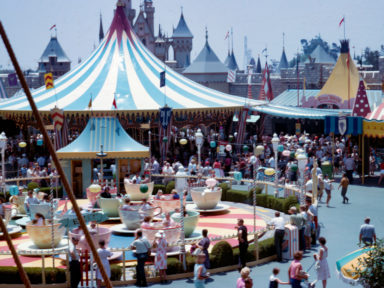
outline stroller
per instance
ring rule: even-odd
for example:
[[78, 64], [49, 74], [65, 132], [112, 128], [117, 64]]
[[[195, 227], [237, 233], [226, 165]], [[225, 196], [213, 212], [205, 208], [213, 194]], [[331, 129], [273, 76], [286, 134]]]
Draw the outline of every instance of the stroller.
[[308, 279], [304, 280], [303, 279], [303, 283], [304, 287], [311, 288], [315, 288], [315, 286], [317, 282], [317, 280], [315, 280], [311, 282], [308, 280], [310, 275], [309, 272], [312, 268], [317, 262], [316, 259], [306, 271], [305, 273], [308, 275]]

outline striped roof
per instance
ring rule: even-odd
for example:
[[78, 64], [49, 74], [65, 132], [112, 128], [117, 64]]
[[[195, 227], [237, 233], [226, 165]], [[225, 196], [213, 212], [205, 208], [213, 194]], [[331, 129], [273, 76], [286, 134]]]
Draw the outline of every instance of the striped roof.
[[137, 142], [129, 136], [121, 125], [117, 118], [113, 117], [106, 117], [96, 118], [92, 117], [88, 122], [87, 125], [78, 138], [63, 148], [57, 151], [57, 154], [60, 159], [92, 159], [97, 158], [95, 153], [99, 153], [101, 149], [101, 145], [103, 145], [103, 151], [107, 154], [106, 158], [140, 158], [149, 157], [149, 148]]
[[[190, 80], [167, 67], [166, 82], [166, 88], [160, 88], [160, 74], [164, 69], [164, 64], [145, 47], [133, 31], [126, 17], [122, 7], [118, 6], [109, 30], [100, 44], [90, 57], [74, 69], [55, 81], [55, 88], [48, 90], [42, 87], [32, 92], [37, 106], [40, 111], [48, 111], [56, 106], [65, 111], [87, 111], [89, 103], [92, 96], [92, 110], [97, 111], [114, 111], [112, 104], [115, 96], [118, 110], [123, 111], [151, 110], [155, 111], [166, 104], [174, 109], [234, 108], [244, 106], [244, 98], [230, 95], [208, 88]], [[20, 95], [0, 102], [0, 111], [31, 111], [30, 107], [25, 95]], [[262, 102], [254, 100], [250, 104], [258, 104]]]
[[[375, 109], [365, 117], [366, 119], [371, 120], [379, 120], [383, 121], [384, 119], [384, 103], [382, 103]], [[369, 91], [370, 90], [366, 90], [367, 94]]]

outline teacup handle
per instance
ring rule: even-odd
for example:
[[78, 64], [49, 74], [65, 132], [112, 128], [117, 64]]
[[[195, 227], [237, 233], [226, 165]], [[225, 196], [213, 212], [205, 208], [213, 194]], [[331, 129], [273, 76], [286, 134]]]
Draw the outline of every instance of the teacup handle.
[[157, 209], [160, 209], [160, 212], [156, 214], [155, 215], [155, 211], [154, 213], [154, 216], [152, 217], [157, 217], [157, 216], [162, 214], [162, 208], [158, 206], [156, 207], [154, 207], [154, 211]]

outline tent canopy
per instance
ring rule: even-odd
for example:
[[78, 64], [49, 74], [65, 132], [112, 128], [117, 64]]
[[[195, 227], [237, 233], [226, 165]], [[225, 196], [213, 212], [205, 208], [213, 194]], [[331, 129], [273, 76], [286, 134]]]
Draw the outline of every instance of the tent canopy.
[[253, 107], [251, 110], [277, 117], [287, 118], [300, 119], [325, 119], [326, 116], [336, 116], [340, 114], [340, 110], [321, 109], [307, 108], [288, 106], [284, 106], [271, 104], [262, 105]]
[[105, 117], [97, 118], [91, 117], [85, 128], [78, 138], [68, 145], [57, 151], [57, 154], [60, 159], [93, 159], [97, 158], [96, 154], [100, 152], [102, 144], [103, 146], [103, 151], [107, 154], [106, 158], [142, 158], [149, 157], [149, 148], [137, 142], [128, 135], [123, 128], [117, 118], [113, 117]]
[[[116, 111], [112, 104], [115, 97], [118, 111], [156, 111], [166, 104], [174, 109], [190, 109], [239, 108], [244, 105], [244, 98], [226, 94], [206, 87], [190, 80], [169, 68], [166, 69], [166, 88], [160, 88], [160, 74], [165, 68], [164, 63], [151, 53], [135, 34], [132, 29], [122, 7], [118, 5], [111, 25], [104, 39], [87, 60], [84, 61], [74, 69], [55, 81], [55, 88], [47, 90], [43, 86], [33, 92], [33, 97], [38, 108], [41, 112], [48, 111], [56, 106], [67, 112], [89, 111], [88, 104], [92, 98], [92, 111]], [[19, 95], [0, 102], [0, 111], [31, 111], [29, 104], [24, 95]], [[260, 104], [260, 101], [253, 100], [250, 104]]]

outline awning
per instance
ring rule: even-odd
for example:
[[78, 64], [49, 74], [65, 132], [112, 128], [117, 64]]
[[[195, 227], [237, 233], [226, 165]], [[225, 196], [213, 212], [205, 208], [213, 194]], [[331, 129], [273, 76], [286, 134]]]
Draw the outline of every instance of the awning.
[[[363, 118], [361, 117], [345, 117], [346, 121], [343, 125], [346, 124], [346, 132], [342, 134], [349, 135], [361, 135], [363, 132]], [[326, 117], [325, 118], [324, 129], [324, 133], [328, 135], [328, 134], [332, 133], [337, 134], [341, 134], [339, 130], [339, 128], [342, 117], [334, 116], [328, 116]]]
[[263, 105], [252, 107], [251, 110], [270, 115], [277, 117], [287, 118], [300, 119], [325, 119], [326, 116], [338, 116], [341, 110], [317, 109], [311, 108], [307, 108], [288, 106], [277, 105], [271, 104], [266, 104], [268, 105]]
[[57, 151], [58, 159], [94, 159], [99, 158], [95, 155], [101, 151], [101, 145], [103, 145], [103, 151], [108, 155], [104, 158], [142, 158], [149, 157], [149, 148], [137, 142], [126, 133], [116, 117], [103, 117], [101, 118], [91, 118], [88, 122], [85, 128], [78, 138], [68, 145]]
[[384, 121], [372, 120], [363, 119], [363, 134], [364, 136], [373, 137], [383, 138], [384, 136]]

